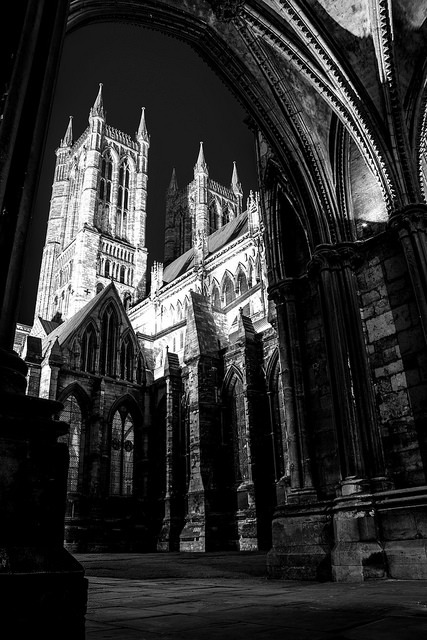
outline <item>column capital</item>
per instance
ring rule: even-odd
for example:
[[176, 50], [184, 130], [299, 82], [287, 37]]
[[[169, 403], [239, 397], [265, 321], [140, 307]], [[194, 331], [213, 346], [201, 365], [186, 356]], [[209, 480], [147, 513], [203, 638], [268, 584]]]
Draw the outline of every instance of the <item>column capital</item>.
[[300, 283], [300, 279], [294, 278], [286, 278], [279, 281], [272, 285], [268, 289], [268, 298], [272, 300], [277, 304], [283, 303], [290, 300], [294, 299]]
[[347, 267], [355, 268], [359, 263], [361, 259], [359, 252], [359, 243], [353, 242], [344, 242], [337, 244], [321, 244], [317, 246], [312, 254], [311, 260], [308, 265], [308, 272], [316, 274], [324, 270], [338, 270]]
[[410, 204], [395, 211], [391, 216], [388, 223], [390, 229], [399, 233], [406, 231], [409, 232], [415, 232], [427, 230], [427, 204], [421, 203], [417, 203], [415, 204]]

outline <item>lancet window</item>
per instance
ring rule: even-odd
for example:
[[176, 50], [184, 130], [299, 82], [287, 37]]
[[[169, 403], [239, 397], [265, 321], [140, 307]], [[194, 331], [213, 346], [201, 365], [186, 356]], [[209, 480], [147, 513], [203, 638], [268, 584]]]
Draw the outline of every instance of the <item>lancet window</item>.
[[125, 160], [121, 165], [119, 171], [119, 181], [117, 205], [116, 228], [116, 235], [121, 238], [127, 238], [127, 230], [129, 207], [129, 196], [130, 172], [128, 162]]
[[116, 312], [111, 304], [106, 309], [102, 317], [101, 324], [100, 355], [100, 370], [101, 374], [110, 375], [114, 375], [116, 368], [116, 354], [117, 344], [118, 324]]
[[81, 348], [81, 370], [91, 373], [95, 373], [96, 351], [96, 336], [94, 328], [92, 324], [89, 324], [84, 333], [82, 337]]
[[134, 443], [134, 426], [133, 419], [126, 406], [121, 406], [114, 414], [111, 425], [110, 460], [110, 495], [123, 496], [130, 496], [133, 492]]
[[80, 449], [81, 447], [82, 425], [82, 410], [75, 396], [71, 394], [63, 402], [64, 407], [59, 416], [59, 420], [63, 421], [69, 424], [69, 429], [68, 433], [58, 438], [58, 441], [67, 444], [69, 453], [69, 461], [67, 487], [67, 492], [78, 492], [79, 484]]

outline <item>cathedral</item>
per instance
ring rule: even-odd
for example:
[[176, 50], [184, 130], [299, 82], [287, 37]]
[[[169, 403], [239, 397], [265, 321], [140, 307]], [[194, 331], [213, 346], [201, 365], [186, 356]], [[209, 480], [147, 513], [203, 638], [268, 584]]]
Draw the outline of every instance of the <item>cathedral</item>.
[[59, 400], [64, 408], [56, 417], [70, 425], [69, 433], [59, 440], [67, 444], [69, 456], [65, 544], [72, 551], [269, 550], [273, 510], [286, 484], [287, 462], [283, 399], [279, 379], [275, 313], [268, 301], [265, 253], [258, 193], [249, 192], [246, 209], [235, 162], [231, 171], [228, 188], [211, 179], [201, 143], [194, 168], [194, 180], [180, 190], [174, 169], [166, 195], [164, 263], [154, 262], [147, 292], [145, 236], [149, 137], [143, 109], [135, 139], [107, 124], [100, 85], [86, 131], [74, 142], [71, 120], [57, 150], [52, 195], [38, 290], [34, 323], [29, 333], [17, 330], [16, 346], [28, 365], [28, 395]]
[[[427, 9], [425, 0], [273, 0], [140, 1], [60, 0], [54, 6], [26, 0], [2, 27], [8, 47], [1, 70], [3, 88], [0, 127], [0, 394], [0, 485], [2, 600], [6, 613], [20, 619], [19, 601], [35, 616], [49, 618], [54, 638], [62, 636], [65, 618], [75, 640], [84, 638], [85, 577], [72, 551], [118, 549], [170, 551], [265, 550], [267, 575], [275, 578], [356, 582], [384, 578], [427, 579], [427, 107]], [[237, 166], [230, 167], [230, 185], [214, 182], [215, 167], [208, 167], [209, 149], [195, 149], [194, 181], [180, 188], [174, 172], [167, 190], [164, 259], [147, 271], [145, 236], [149, 138], [143, 110], [134, 138], [107, 125], [101, 88], [89, 114], [89, 127], [75, 142], [71, 121], [58, 148], [34, 326], [20, 326], [14, 343], [26, 241], [64, 37], [86, 25], [108, 20], [153, 28], [187, 42], [214, 69], [246, 110], [256, 145], [259, 188], [244, 201]]]

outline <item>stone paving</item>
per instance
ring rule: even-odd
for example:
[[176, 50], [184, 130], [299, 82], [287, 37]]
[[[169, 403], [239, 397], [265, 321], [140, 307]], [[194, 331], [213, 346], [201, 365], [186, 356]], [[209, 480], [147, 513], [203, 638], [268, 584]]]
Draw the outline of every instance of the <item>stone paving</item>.
[[75, 555], [85, 568], [89, 584], [89, 595], [86, 630], [86, 640], [216, 640], [419, 640], [427, 640], [427, 581], [384, 580], [353, 584], [298, 582], [270, 580], [265, 575], [265, 554], [172, 554], [83, 554]]

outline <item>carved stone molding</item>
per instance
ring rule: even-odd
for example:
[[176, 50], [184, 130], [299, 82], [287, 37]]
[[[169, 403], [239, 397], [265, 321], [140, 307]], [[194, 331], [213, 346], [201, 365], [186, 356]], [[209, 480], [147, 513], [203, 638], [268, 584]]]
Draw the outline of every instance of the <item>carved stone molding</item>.
[[420, 231], [427, 231], [427, 205], [423, 203], [419, 203], [417, 204], [411, 204], [397, 211], [391, 216], [388, 224], [391, 230], [398, 232], [400, 236], [404, 231], [412, 233]]
[[308, 265], [308, 270], [309, 274], [314, 275], [318, 274], [321, 270], [335, 270], [347, 267], [354, 269], [361, 263], [361, 258], [356, 243], [341, 243], [333, 245], [325, 244], [317, 246]]

